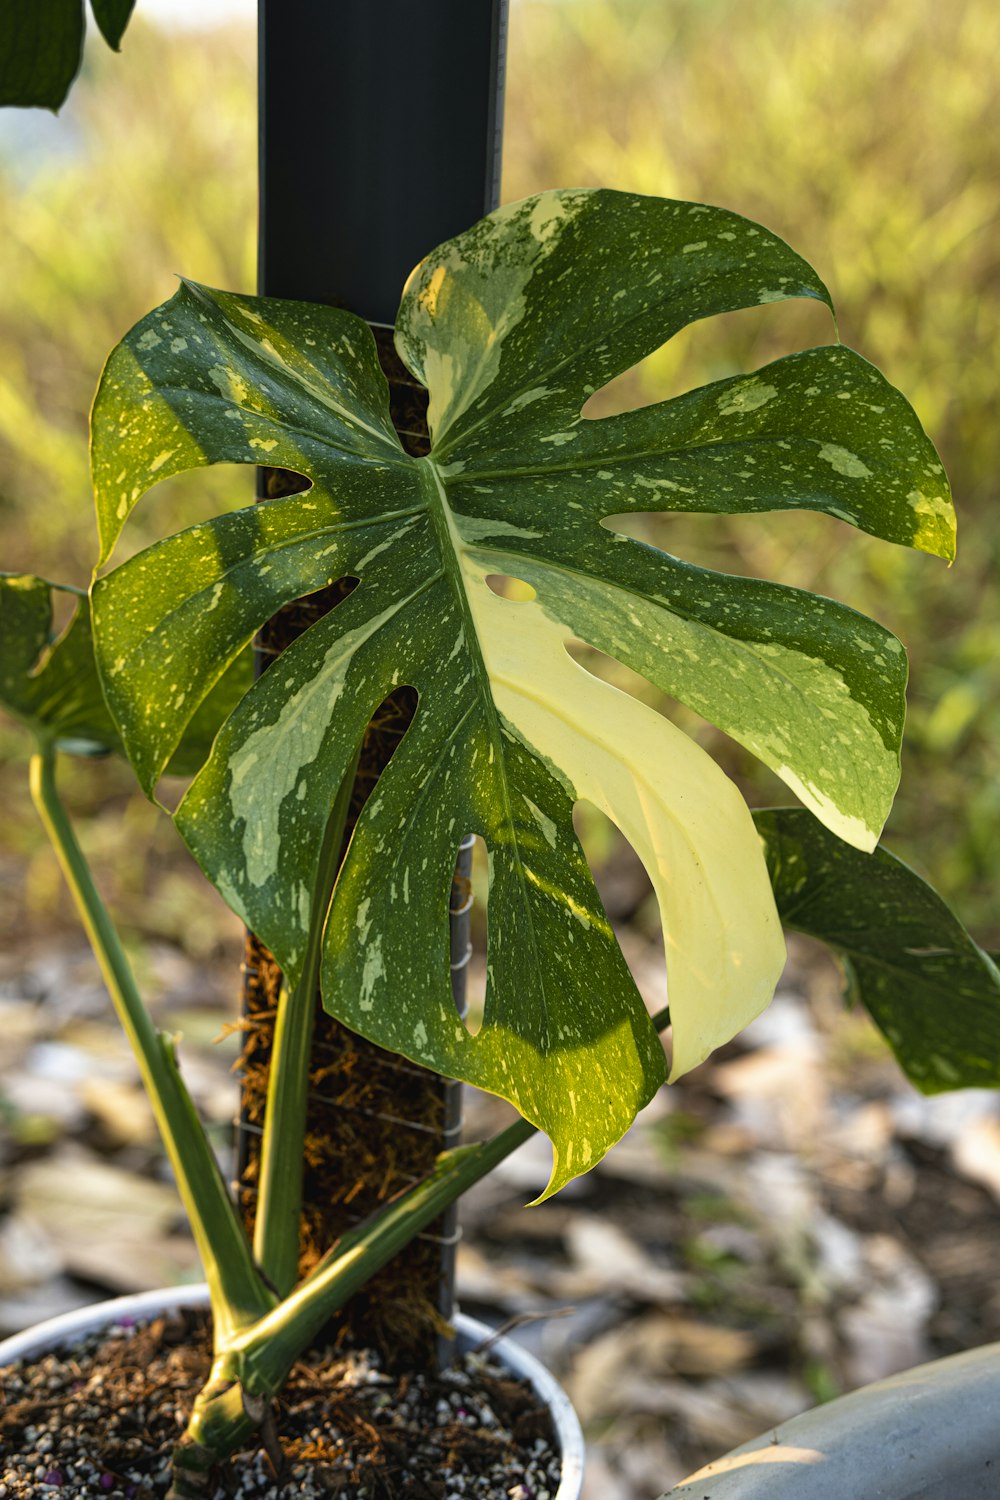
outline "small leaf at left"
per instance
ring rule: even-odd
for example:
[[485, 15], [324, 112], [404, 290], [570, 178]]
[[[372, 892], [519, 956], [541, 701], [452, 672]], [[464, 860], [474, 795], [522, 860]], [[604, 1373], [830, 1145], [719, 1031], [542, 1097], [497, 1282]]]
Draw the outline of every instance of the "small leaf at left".
[[[53, 743], [63, 751], [87, 756], [112, 751], [122, 753], [121, 742], [105, 703], [94, 658], [89, 599], [86, 595], [31, 575], [0, 574], [0, 704], [29, 728], [41, 743]], [[185, 777], [194, 775], [206, 761], [219, 728], [249, 688], [252, 678], [251, 652], [246, 651], [236, 657], [190, 719], [166, 769], [169, 774]], [[75, 613], [62, 632], [53, 632], [53, 602], [61, 593], [75, 600]]]
[[[31, 575], [0, 574], [0, 704], [27, 726], [40, 741], [79, 753], [94, 754], [120, 747], [120, 741], [105, 704], [94, 661], [88, 600], [86, 596]], [[56, 637], [52, 630], [53, 596], [59, 593], [76, 595], [76, 609], [69, 625]]]

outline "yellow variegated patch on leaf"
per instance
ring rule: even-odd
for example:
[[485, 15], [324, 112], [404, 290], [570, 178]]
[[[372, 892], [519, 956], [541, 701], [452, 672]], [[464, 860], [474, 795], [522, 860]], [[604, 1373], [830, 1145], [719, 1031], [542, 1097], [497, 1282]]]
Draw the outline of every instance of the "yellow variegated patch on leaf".
[[[463, 555], [463, 572], [493, 696], [505, 727], [536, 758], [556, 769], [572, 798], [586, 800], [608, 816], [632, 844], [651, 877], [662, 916], [668, 966], [673, 1040], [671, 1077], [687, 1072], [767, 1005], [784, 961], [784, 948], [769, 885], [762, 877], [762, 854], [752, 820], [740, 794], [711, 758], [662, 716], [583, 670], [564, 649], [574, 632], [536, 600], [511, 607], [488, 587], [485, 577], [494, 570], [488, 551]], [[576, 906], [556, 887], [547, 894], [582, 926], [608, 925], [600, 908]], [[549, 845], [555, 837], [552, 822], [529, 801], [529, 809]], [[525, 880], [546, 889], [546, 878], [522, 862]]]
[[[780, 933], [758, 839], [743, 803], [712, 761], [660, 715], [587, 673], [566, 650], [577, 639], [615, 658], [711, 719], [774, 768], [832, 830], [864, 849], [875, 843], [897, 782], [906, 667], [898, 641], [845, 606], [767, 582], [711, 574], [602, 526], [627, 510], [750, 511], [807, 507], [834, 514], [878, 536], [951, 557], [953, 534], [948, 485], [907, 401], [855, 353], [837, 346], [814, 349], [642, 410], [593, 421], [581, 415], [589, 395], [697, 318], [787, 297], [830, 298], [810, 267], [768, 231], [724, 210], [598, 191], [547, 193], [501, 210], [427, 257], [408, 282], [396, 325], [399, 354], [429, 389], [430, 457], [411, 459], [394, 436], [374, 344], [364, 324], [340, 310], [218, 293], [188, 285], [136, 327], [110, 357], [94, 409], [94, 471], [104, 558], [140, 496], [163, 476], [209, 462], [266, 462], [309, 476], [309, 491], [217, 518], [149, 548], [95, 585], [95, 625], [107, 698], [138, 774], [151, 792], [193, 713], [259, 625], [284, 603], [350, 574], [360, 584], [290, 647], [232, 713], [176, 814], [181, 832], [216, 885], [295, 977], [312, 921], [325, 921], [323, 992], [327, 1008], [379, 1044], [506, 1096], [554, 1140], [553, 1189], [600, 1158], [664, 1078], [663, 1054], [605, 916], [572, 825], [574, 803], [586, 799], [611, 816], [641, 855], [655, 886], [664, 922], [676, 1076], [766, 1005], [783, 961]], [[417, 689], [417, 714], [360, 818], [329, 914], [312, 910], [324, 827], [367, 720], [400, 683]], [[488, 978], [484, 1025], [472, 1036], [456, 1016], [449, 987], [447, 902], [458, 841], [479, 832], [490, 853]], [[530, 598], [499, 598], [486, 581], [492, 573], [523, 580]]]

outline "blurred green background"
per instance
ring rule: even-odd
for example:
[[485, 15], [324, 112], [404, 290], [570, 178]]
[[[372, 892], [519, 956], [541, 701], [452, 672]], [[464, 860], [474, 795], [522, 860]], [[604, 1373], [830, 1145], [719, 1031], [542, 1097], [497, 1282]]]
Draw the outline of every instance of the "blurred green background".
[[[940, 448], [955, 491], [961, 532], [955, 568], [859, 535], [833, 519], [802, 515], [644, 520], [645, 534], [679, 555], [726, 570], [757, 574], [837, 596], [888, 624], [907, 643], [912, 665], [904, 777], [886, 841], [949, 896], [981, 941], [1000, 943], [1000, 630], [997, 529], [990, 521], [1000, 482], [996, 339], [1000, 310], [1000, 136], [995, 128], [994, 65], [1000, 54], [1000, 9], [993, 0], [881, 0], [877, 7], [859, 0], [512, 0], [504, 180], [508, 200], [550, 185], [601, 185], [722, 204], [764, 222], [813, 262], [834, 293], [842, 335], [905, 391]], [[255, 131], [253, 5], [246, 26], [163, 31], [144, 20], [142, 0], [120, 58], [90, 46], [83, 76], [59, 119], [7, 110], [0, 124], [0, 566], [85, 585], [96, 548], [86, 464], [86, 414], [106, 352], [139, 315], [172, 293], [177, 271], [217, 286], [250, 291], [254, 285]], [[238, 942], [238, 929], [189, 871], [166, 821], [133, 790], [124, 767], [96, 762], [75, 767], [67, 786], [110, 898], [127, 926], [205, 956]], [[693, 327], [597, 398], [595, 410], [649, 401], [834, 337], [823, 309], [788, 305], [759, 308]], [[4, 819], [0, 829], [1, 937], [13, 943], [70, 918], [56, 873], [21, 791], [22, 734], [7, 723], [0, 727]], [[188, 489], [176, 482], [136, 514], [132, 548], [184, 518], [248, 500], [250, 476], [223, 469]], [[744, 752], [683, 709], [672, 713], [719, 756], [755, 804], [791, 800]]]

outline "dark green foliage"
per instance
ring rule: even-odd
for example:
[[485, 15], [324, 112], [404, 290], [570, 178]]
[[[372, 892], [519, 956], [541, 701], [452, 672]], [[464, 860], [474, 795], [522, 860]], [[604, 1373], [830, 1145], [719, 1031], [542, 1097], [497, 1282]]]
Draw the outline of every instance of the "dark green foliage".
[[798, 809], [773, 809], [754, 814], [763, 842], [782, 925], [810, 934], [830, 946], [843, 962], [850, 996], [862, 1003], [890, 1043], [903, 1069], [918, 1088], [927, 1094], [962, 1087], [1000, 1086], [1000, 970], [930, 886], [883, 847], [867, 855], [831, 836], [813, 817]]
[[[91, 755], [119, 747], [119, 738], [106, 708], [95, 668], [88, 600], [74, 590], [65, 590], [31, 575], [0, 574], [0, 703], [32, 730], [37, 739]], [[68, 626], [57, 637], [52, 630], [53, 594], [77, 595], [76, 609]]]
[[[57, 111], [64, 102], [81, 64], [86, 26], [83, 0], [4, 0], [0, 8], [0, 105], [38, 106]], [[108, 45], [117, 51], [136, 0], [90, 0], [94, 18]]]
[[91, 0], [91, 6], [94, 18], [105, 40], [113, 50], [120, 50], [121, 39], [130, 19], [136, 0]]

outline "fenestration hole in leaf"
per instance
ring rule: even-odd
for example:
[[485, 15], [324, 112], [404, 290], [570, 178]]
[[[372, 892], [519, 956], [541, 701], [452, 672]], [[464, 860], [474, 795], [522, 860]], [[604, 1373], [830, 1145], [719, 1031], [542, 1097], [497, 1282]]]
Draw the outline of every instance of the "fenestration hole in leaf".
[[452, 911], [457, 913], [470, 900], [467, 953], [452, 951], [453, 973], [458, 972], [455, 966], [464, 962], [465, 994], [465, 1009], [460, 1014], [466, 1030], [470, 1035], [476, 1035], [482, 1026], [485, 1006], [488, 920], [489, 855], [486, 843], [480, 835], [473, 835], [471, 873], [467, 879], [455, 881], [452, 897]]
[[257, 470], [246, 464], [220, 463], [184, 471], [161, 480], [142, 496], [129, 515], [109, 565], [116, 567], [147, 547], [188, 528], [208, 522], [218, 516], [247, 508], [254, 504], [256, 487], [258, 501], [267, 501], [287, 495], [305, 493], [313, 487], [308, 477], [283, 470]]
[[537, 592], [531, 584], [512, 575], [498, 574], [488, 574], [485, 580], [490, 589], [499, 597], [515, 603], [522, 602], [529, 602], [537, 597]]
[[262, 467], [257, 471], [257, 500], [264, 501], [296, 494], [306, 494], [313, 486], [313, 481], [309, 476], [290, 469]]
[[666, 701], [664, 695], [643, 677], [609, 655], [575, 638], [566, 642], [565, 649], [573, 660], [593, 676], [655, 708], [660, 709]]
[[726, 775], [738, 785], [752, 807], [780, 805], [789, 801], [788, 787], [748, 749], [684, 702], [667, 694], [614, 658], [576, 639], [571, 639], [564, 645], [568, 655], [588, 673], [639, 700], [666, 718], [709, 754], [719, 765]]
[[662, 952], [662, 938], [652, 882], [639, 856], [612, 820], [589, 801], [582, 799], [575, 803], [573, 814], [574, 828], [594, 877], [603, 906], [613, 926], [633, 922], [646, 939], [656, 938]]
[[777, 581], [787, 586], [833, 596], [839, 591], [835, 571], [847, 543], [875, 558], [879, 544], [875, 539], [859, 534], [849, 523], [834, 516], [804, 510], [778, 511], [720, 515], [711, 513], [640, 511], [607, 515], [599, 523], [606, 531], [642, 542], [689, 564], [719, 573]]
[[344, 602], [359, 584], [360, 580], [354, 575], [345, 575], [286, 606], [264, 624], [253, 643], [258, 654], [257, 676], [268, 670], [284, 649], [320, 619]]
[[835, 333], [828, 307], [812, 298], [795, 298], [718, 314], [687, 326], [636, 364], [593, 393], [581, 409], [584, 419], [597, 420], [666, 400], [716, 380], [749, 373], [774, 359], [808, 348], [833, 342]]
[[392, 691], [377, 708], [366, 730], [345, 830], [345, 849], [361, 811], [407, 731], [417, 710], [418, 696], [416, 689], [406, 683]]

